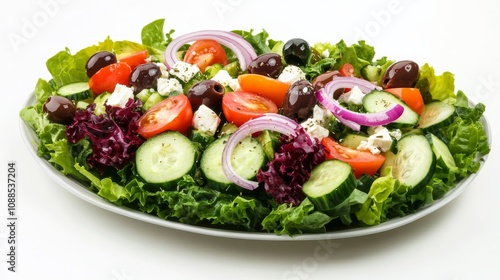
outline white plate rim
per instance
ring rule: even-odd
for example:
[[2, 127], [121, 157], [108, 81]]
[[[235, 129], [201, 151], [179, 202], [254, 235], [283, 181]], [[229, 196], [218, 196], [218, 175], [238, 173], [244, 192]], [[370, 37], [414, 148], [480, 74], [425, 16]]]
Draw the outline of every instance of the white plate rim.
[[[19, 117], [19, 123], [21, 135], [30, 153], [49, 176], [53, 180], [65, 189], [79, 198], [100, 208], [129, 218], [164, 227], [187, 232], [210, 236], [236, 239], [270, 241], [300, 241], [340, 239], [358, 237], [376, 234], [391, 230], [406, 225], [426, 216], [435, 211], [441, 208], [459, 196], [465, 189], [476, 177], [480, 172], [486, 162], [488, 155], [483, 155], [480, 169], [475, 173], [471, 174], [462, 180], [452, 189], [445, 194], [445, 196], [431, 204], [420, 208], [417, 212], [401, 217], [393, 218], [385, 222], [375, 226], [354, 228], [315, 234], [302, 234], [291, 237], [286, 235], [277, 235], [273, 233], [247, 232], [203, 227], [195, 225], [185, 224], [174, 221], [162, 219], [154, 215], [145, 213], [129, 208], [118, 206], [108, 201], [89, 190], [79, 182], [64, 175], [47, 161], [37, 155], [37, 144], [38, 138], [34, 131]], [[488, 138], [489, 144], [491, 148], [491, 130], [488, 122], [483, 114], [482, 122]], [[35, 96], [33, 92], [28, 98], [24, 104], [23, 108], [35, 103]]]

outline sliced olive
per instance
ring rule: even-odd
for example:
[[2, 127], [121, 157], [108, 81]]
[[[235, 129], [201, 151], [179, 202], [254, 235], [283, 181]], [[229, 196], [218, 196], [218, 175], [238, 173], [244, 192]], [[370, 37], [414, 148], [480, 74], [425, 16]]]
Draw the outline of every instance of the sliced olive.
[[106, 66], [117, 62], [117, 59], [115, 54], [111, 52], [107, 51], [101, 51], [92, 55], [87, 61], [85, 66], [86, 68], [86, 73], [89, 78], [93, 76], [97, 71]]
[[310, 82], [304, 79], [293, 83], [290, 87], [285, 97], [283, 108], [283, 115], [296, 120], [300, 122], [305, 120], [311, 116], [313, 112], [314, 105], [316, 104], [315, 92], [314, 88]]
[[389, 66], [385, 72], [382, 78], [382, 87], [385, 88], [413, 87], [414, 87], [420, 77], [419, 68], [418, 64], [409, 60], [405, 60], [396, 62]]
[[42, 111], [47, 114], [48, 119], [52, 122], [66, 125], [72, 123], [76, 113], [76, 107], [71, 100], [61, 96], [50, 96], [43, 105]]
[[197, 83], [190, 88], [187, 93], [187, 96], [190, 101], [193, 111], [195, 111], [203, 104], [211, 109], [218, 114], [221, 112], [222, 98], [225, 92], [225, 89], [223, 85], [213, 80], [204, 80]]
[[283, 64], [281, 58], [281, 56], [275, 53], [266, 53], [259, 56], [253, 61], [249, 64], [248, 68], [248, 72], [254, 74], [258, 74], [274, 78], [277, 78], [281, 72], [283, 68]]
[[286, 63], [289, 64], [299, 66], [305, 66], [307, 63], [311, 54], [310, 45], [303, 39], [298, 38], [294, 38], [286, 42], [283, 47], [283, 56]]

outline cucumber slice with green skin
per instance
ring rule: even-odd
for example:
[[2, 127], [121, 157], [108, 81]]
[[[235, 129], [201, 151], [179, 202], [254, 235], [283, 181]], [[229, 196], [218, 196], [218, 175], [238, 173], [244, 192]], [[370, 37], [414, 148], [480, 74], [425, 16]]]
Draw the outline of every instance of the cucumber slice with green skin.
[[[206, 148], [201, 157], [200, 164], [200, 168], [205, 179], [208, 187], [222, 192], [239, 193], [245, 190], [230, 181], [225, 175], [222, 166], [222, 156], [224, 147], [229, 137], [228, 135], [217, 139]], [[264, 166], [266, 157], [263, 148], [255, 138], [247, 137], [240, 142], [236, 147], [231, 158], [231, 163], [236, 173], [245, 179], [252, 180], [256, 177], [258, 170]]]
[[157, 92], [152, 92], [151, 94], [146, 101], [143, 106], [144, 109], [147, 110], [149, 109], [156, 104], [165, 99], [165, 97], [164, 97]]
[[144, 89], [142, 90], [136, 94], [136, 98], [140, 100], [144, 104], [154, 91], [152, 91], [149, 89]]
[[430, 181], [435, 169], [435, 156], [430, 144], [425, 136], [416, 134], [411, 134], [405, 136], [398, 141], [397, 146], [397, 155], [391, 152], [387, 152], [385, 161], [381, 167], [381, 171], [385, 171], [387, 167], [392, 167], [392, 173], [393, 177], [409, 187], [418, 191]]
[[424, 129], [437, 128], [445, 126], [450, 124], [453, 122], [455, 115], [455, 106], [444, 102], [438, 101], [437, 101], [424, 105], [424, 109], [420, 117], [418, 124], [418, 128]]
[[198, 152], [196, 147], [187, 137], [180, 133], [175, 131], [168, 131], [152, 137], [145, 141], [138, 149], [136, 153], [136, 168], [139, 175], [144, 181], [157, 188], [162, 188], [166, 190], [170, 190], [175, 189], [177, 183], [184, 175], [192, 173], [196, 167], [196, 160]]
[[397, 119], [391, 123], [387, 125], [388, 127], [401, 128], [414, 127], [418, 123], [419, 119], [419, 115], [406, 105], [406, 103], [394, 95], [390, 93], [382, 91], [378, 91], [374, 90], [364, 96], [362, 102], [364, 107], [367, 112], [371, 113], [375, 113], [380, 112], [385, 110], [389, 107], [394, 104], [398, 104], [403, 106], [404, 110], [403, 114]]
[[92, 92], [90, 89], [88, 82], [75, 82], [77, 83], [73, 83], [65, 85], [56, 90], [57, 95], [65, 97], [71, 100], [78, 101], [87, 99], [93, 96]]
[[263, 148], [266, 156], [267, 161], [271, 161], [274, 159], [274, 155], [276, 150], [280, 143], [279, 139], [276, 133], [274, 133], [268, 130], [264, 130], [255, 138], [259, 141]]
[[449, 171], [455, 171], [457, 168], [455, 161], [452, 155], [447, 146], [443, 141], [433, 134], [430, 133], [425, 136], [431, 145], [432, 150], [434, 153], [436, 157], [437, 164]]
[[356, 179], [350, 165], [339, 160], [327, 160], [316, 166], [312, 169], [310, 178], [303, 184], [303, 192], [315, 206], [316, 209], [320, 211], [326, 211], [333, 208], [348, 198], [356, 187]]
[[96, 115], [100, 115], [104, 113], [106, 113], [106, 109], [105, 105], [107, 100], [111, 95], [111, 93], [106, 92], [101, 94], [99, 94], [96, 98], [95, 96], [94, 103], [95, 104], [94, 113]]
[[360, 145], [361, 141], [366, 141], [368, 140], [368, 136], [360, 134], [347, 134], [340, 142], [343, 146], [348, 147], [354, 149], [358, 149], [356, 148]]

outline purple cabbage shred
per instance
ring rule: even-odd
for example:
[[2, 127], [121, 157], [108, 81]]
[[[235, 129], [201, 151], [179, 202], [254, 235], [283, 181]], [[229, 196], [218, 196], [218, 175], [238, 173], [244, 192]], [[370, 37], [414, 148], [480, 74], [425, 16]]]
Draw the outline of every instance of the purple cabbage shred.
[[291, 136], [284, 135], [280, 138], [281, 144], [280, 148], [276, 151], [274, 160], [270, 161], [265, 168], [258, 171], [257, 178], [258, 182], [264, 185], [266, 191], [276, 202], [290, 204], [295, 206], [300, 204], [305, 197], [302, 188], [303, 183], [309, 179], [312, 168], [324, 161], [325, 157], [324, 147], [320, 144], [316, 138], [312, 139], [308, 136], [303, 128], [299, 126], [296, 130], [295, 135]]

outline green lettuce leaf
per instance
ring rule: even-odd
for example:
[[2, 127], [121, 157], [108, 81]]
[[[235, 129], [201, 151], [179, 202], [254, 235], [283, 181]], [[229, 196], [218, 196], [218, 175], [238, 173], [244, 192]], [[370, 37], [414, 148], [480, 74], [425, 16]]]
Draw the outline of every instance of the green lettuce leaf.
[[[262, 31], [256, 34], [253, 34], [254, 30], [252, 28], [250, 31], [238, 30], [233, 30], [232, 32], [237, 34], [241, 36], [248, 42], [253, 46], [257, 54], [258, 55], [271, 52], [272, 47], [270, 46], [268, 41], [269, 35], [266, 30], [263, 29]], [[272, 40], [273, 44], [277, 42], [278, 41], [273, 41]]]
[[455, 98], [454, 75], [449, 72], [444, 72], [440, 75], [436, 75], [433, 67], [432, 67], [427, 63], [420, 67], [420, 76], [418, 81], [416, 87], [420, 89], [426, 103], [430, 102], [432, 100], [446, 101], [448, 98], [450, 103], [454, 103]]
[[262, 221], [262, 225], [265, 230], [269, 232], [273, 232], [278, 235], [288, 235], [292, 236], [304, 233], [320, 233], [326, 231], [325, 225], [329, 223], [332, 219], [332, 218], [322, 212], [314, 211], [314, 205], [306, 198], [300, 205], [293, 207], [286, 204], [281, 204], [276, 208]]
[[390, 197], [392, 193], [399, 183], [399, 182], [392, 177], [392, 172], [387, 172], [386, 171], [387, 175], [375, 179], [372, 185], [368, 194], [368, 197], [359, 210], [355, 214], [360, 223], [364, 225], [375, 225], [379, 224], [384, 221], [386, 207], [385, 206], [386, 200]]

